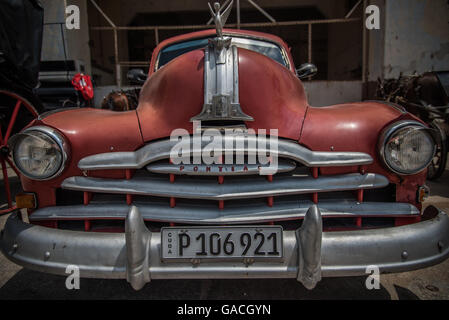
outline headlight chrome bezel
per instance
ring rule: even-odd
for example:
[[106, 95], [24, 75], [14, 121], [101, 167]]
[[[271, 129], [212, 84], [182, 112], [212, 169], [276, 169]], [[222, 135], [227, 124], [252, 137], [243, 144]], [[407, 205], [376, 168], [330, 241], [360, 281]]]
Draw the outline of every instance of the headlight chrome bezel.
[[[395, 123], [384, 129], [380, 137], [379, 142], [379, 146], [378, 148], [382, 161], [387, 168], [398, 175], [407, 176], [415, 175], [421, 173], [428, 168], [435, 156], [437, 147], [436, 148], [435, 138], [431, 128], [426, 127], [425, 125], [417, 121], [409, 120], [404, 120]], [[417, 130], [421, 130], [427, 134], [428, 134], [429, 138], [434, 142], [432, 155], [425, 165], [422, 166], [418, 169], [412, 172], [408, 172], [399, 170], [394, 168], [387, 160], [385, 155], [387, 143], [392, 136], [396, 133], [407, 128], [416, 128]]]
[[[63, 135], [56, 130], [52, 128], [44, 126], [33, 126], [35, 127], [30, 127], [12, 137], [8, 143], [9, 147], [10, 146], [12, 158], [15, 165], [21, 174], [28, 178], [32, 180], [39, 181], [46, 181], [51, 180], [61, 175], [64, 170], [66, 169], [68, 160], [70, 155], [70, 150], [69, 145], [67, 141]], [[31, 132], [38, 132], [43, 134], [53, 140], [60, 150], [61, 154], [61, 163], [57, 171], [50, 176], [42, 177], [37, 177], [29, 174], [19, 166], [15, 158], [16, 149], [23, 138], [27, 135], [33, 134]]]

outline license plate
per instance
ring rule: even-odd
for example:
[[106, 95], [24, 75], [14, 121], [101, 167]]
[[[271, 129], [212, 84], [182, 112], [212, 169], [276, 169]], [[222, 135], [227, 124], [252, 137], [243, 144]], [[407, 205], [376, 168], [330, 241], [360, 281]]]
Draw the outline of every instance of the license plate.
[[283, 257], [282, 227], [212, 227], [162, 228], [161, 235], [162, 260], [167, 260], [174, 259], [179, 260], [190, 259], [244, 259], [246, 258], [255, 260], [278, 259]]

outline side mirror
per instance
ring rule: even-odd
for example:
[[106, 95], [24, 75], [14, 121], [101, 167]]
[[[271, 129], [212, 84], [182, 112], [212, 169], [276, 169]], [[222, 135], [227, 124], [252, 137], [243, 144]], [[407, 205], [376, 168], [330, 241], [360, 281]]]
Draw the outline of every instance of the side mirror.
[[143, 85], [145, 82], [147, 78], [147, 76], [142, 69], [132, 69], [128, 71], [127, 76], [128, 80], [132, 83], [131, 84]]
[[317, 67], [313, 64], [309, 63], [304, 63], [306, 64], [302, 64], [296, 71], [297, 75], [299, 79], [303, 79], [314, 76], [318, 71]]

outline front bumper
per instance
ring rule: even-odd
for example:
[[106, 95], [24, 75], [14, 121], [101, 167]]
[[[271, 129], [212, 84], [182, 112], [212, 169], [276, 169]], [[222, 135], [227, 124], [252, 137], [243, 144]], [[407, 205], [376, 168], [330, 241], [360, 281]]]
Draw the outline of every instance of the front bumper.
[[322, 277], [356, 276], [365, 275], [368, 266], [378, 266], [382, 273], [401, 272], [431, 266], [446, 260], [449, 256], [449, 217], [441, 211], [434, 219], [408, 226], [384, 229], [341, 232], [322, 232], [322, 220], [320, 210], [315, 206], [309, 209], [301, 229], [294, 231], [284, 231], [283, 237], [284, 249], [284, 257], [282, 262], [199, 262], [162, 262], [160, 258], [160, 233], [150, 232], [145, 226], [141, 215], [136, 207], [131, 208], [126, 219], [125, 233], [97, 233], [66, 231], [27, 224], [21, 221], [16, 214], [10, 216], [0, 238], [0, 247], [5, 256], [14, 262], [27, 268], [42, 272], [65, 275], [67, 266], [74, 265], [79, 267], [81, 277], [94, 278], [127, 279], [136, 290], [140, 289], [152, 279], [224, 279], [247, 278], [295, 278], [311, 290]]

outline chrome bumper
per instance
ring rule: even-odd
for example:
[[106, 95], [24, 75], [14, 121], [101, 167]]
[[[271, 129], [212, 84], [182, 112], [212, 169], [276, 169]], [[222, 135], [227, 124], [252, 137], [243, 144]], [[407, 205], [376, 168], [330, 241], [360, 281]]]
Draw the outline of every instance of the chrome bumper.
[[237, 262], [202, 262], [198, 265], [187, 262], [162, 262], [160, 258], [160, 233], [152, 233], [145, 226], [141, 215], [136, 207], [131, 208], [126, 219], [125, 234], [77, 232], [53, 229], [27, 224], [21, 221], [16, 214], [10, 216], [0, 238], [0, 247], [5, 256], [15, 263], [34, 270], [49, 273], [64, 275], [69, 264], [79, 266], [81, 277], [96, 278], [127, 279], [136, 290], [140, 289], [152, 279], [211, 279], [254, 278], [295, 278], [311, 290], [322, 277], [357, 276], [366, 274], [366, 267], [373, 265], [378, 266], [382, 272], [401, 272], [430, 266], [440, 263], [449, 257], [449, 217], [442, 212], [434, 219], [408, 226], [384, 229], [341, 232], [322, 232], [322, 218], [318, 207], [312, 206], [307, 213], [302, 228], [296, 231], [283, 231], [284, 257], [283, 262], [258, 262], [248, 265]]

